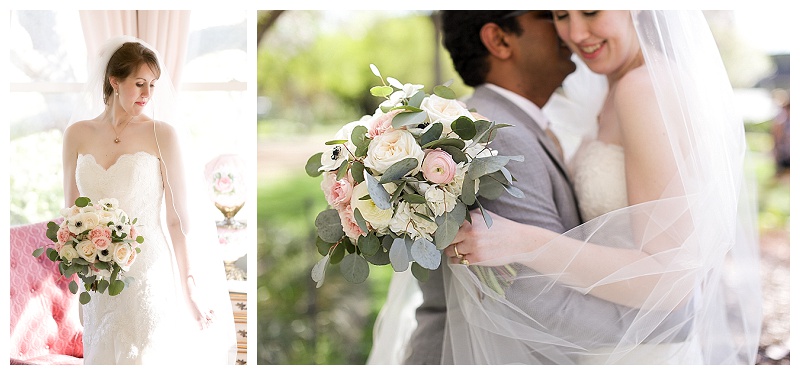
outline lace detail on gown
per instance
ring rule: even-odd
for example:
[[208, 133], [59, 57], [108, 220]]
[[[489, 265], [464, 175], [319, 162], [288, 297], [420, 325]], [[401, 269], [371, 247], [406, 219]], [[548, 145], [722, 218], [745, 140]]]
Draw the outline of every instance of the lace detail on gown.
[[161, 177], [160, 160], [154, 155], [144, 152], [124, 154], [112, 165], [106, 169], [99, 165], [92, 155], [79, 155], [76, 167], [76, 182], [81, 195], [89, 197], [93, 201], [112, 197], [119, 200], [120, 207], [133, 218], [138, 218], [140, 233], [145, 239], [141, 252], [125, 276], [132, 279], [120, 295], [111, 297], [106, 294], [92, 293], [92, 300], [81, 308], [84, 327], [84, 364], [132, 364], [163, 363], [176, 360], [176, 347], [182, 346], [178, 339], [186, 336], [189, 322], [188, 315], [183, 315], [182, 299], [177, 278], [178, 272], [174, 257], [161, 227], [161, 213], [164, 190]]
[[586, 141], [578, 150], [570, 163], [574, 190], [583, 221], [588, 221], [606, 213], [628, 206], [624, 162], [624, 154], [621, 146], [606, 143], [596, 140]]

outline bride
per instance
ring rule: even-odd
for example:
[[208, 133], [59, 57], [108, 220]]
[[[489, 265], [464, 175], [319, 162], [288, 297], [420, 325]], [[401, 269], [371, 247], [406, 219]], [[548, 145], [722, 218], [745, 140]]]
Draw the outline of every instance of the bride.
[[[557, 33], [592, 71], [607, 76], [608, 94], [598, 117], [597, 137], [583, 143], [572, 159], [573, 182], [584, 223], [563, 234], [511, 221], [489, 212], [494, 223], [488, 229], [478, 210], [461, 228], [452, 245], [444, 249], [451, 262], [444, 270], [447, 311], [443, 364], [754, 364], [761, 326], [761, 300], [753, 198], [744, 168], [745, 147], [743, 123], [734, 106], [731, 87], [714, 41], [701, 11], [569, 11], [553, 11]], [[589, 298], [599, 298], [615, 308], [587, 312], [579, 298], [555, 299], [555, 289], [569, 287]], [[481, 281], [486, 272], [493, 272], [505, 282], [488, 286]]]
[[65, 205], [70, 207], [80, 195], [95, 201], [105, 198], [116, 198], [121, 208], [133, 218], [138, 218], [139, 232], [145, 239], [141, 252], [125, 276], [132, 280], [120, 295], [94, 294], [90, 302], [81, 307], [85, 364], [103, 364], [232, 363], [236, 349], [232, 312], [221, 261], [210, 251], [217, 238], [198, 239], [198, 234], [211, 233], [191, 210], [202, 203], [189, 201], [191, 185], [179, 145], [178, 131], [163, 120], [168, 112], [172, 95], [170, 79], [155, 50], [142, 41], [131, 37], [120, 37], [109, 40], [102, 49], [90, 73], [86, 107], [78, 109], [64, 135], [63, 154]]

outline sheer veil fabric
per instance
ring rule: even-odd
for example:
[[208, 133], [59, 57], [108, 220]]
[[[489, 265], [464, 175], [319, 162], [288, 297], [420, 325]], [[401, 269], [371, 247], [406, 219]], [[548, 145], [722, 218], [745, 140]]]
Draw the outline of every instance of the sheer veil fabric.
[[[157, 54], [161, 71], [161, 75], [144, 112], [152, 121], [152, 136], [158, 150], [158, 157], [163, 171], [165, 191], [174, 191], [173, 196], [165, 197], [162, 206], [162, 222], [166, 223], [166, 215], [171, 211], [179, 217], [181, 231], [186, 239], [193, 274], [197, 286], [216, 316], [214, 323], [202, 330], [195, 326], [187, 304], [180, 304], [188, 323], [176, 325], [174, 333], [176, 352], [190, 356], [176, 358], [197, 363], [235, 364], [237, 350], [235, 325], [224, 267], [216, 231], [213, 206], [206, 193], [206, 184], [203, 174], [203, 158], [198, 158], [189, 146], [190, 129], [175, 116], [176, 91], [162, 57], [157, 50], [143, 40], [129, 36], [119, 36], [108, 40], [90, 62], [88, 80], [81, 99], [71, 117], [70, 124], [83, 120], [95, 118], [102, 113], [105, 107], [102, 96], [105, 68], [112, 54], [126, 42], [139, 42]], [[167, 123], [173, 128], [179, 143], [179, 150], [165, 148], [166, 140], [158, 138], [157, 123]], [[173, 261], [174, 282], [181, 288], [180, 274], [177, 264]], [[176, 258], [175, 250], [170, 245], [171, 257]], [[166, 229], [164, 234], [169, 242], [170, 234]], [[184, 301], [183, 295], [178, 295], [175, 300]]]
[[[660, 199], [618, 209], [588, 221], [529, 253], [501, 260], [515, 269], [516, 274], [503, 289], [487, 287], [477, 276], [477, 270], [490, 271], [494, 268], [476, 263], [470, 266], [447, 264], [444, 270], [447, 312], [442, 364], [755, 364], [761, 325], [761, 296], [755, 194], [745, 162], [747, 154], [743, 122], [734, 103], [732, 90], [713, 37], [701, 11], [631, 11], [648, 72], [654, 85], [663, 124], [654, 124], [653, 132], [664, 132], [669, 138], [673, 175]], [[601, 274], [596, 273], [589, 281], [577, 273], [580, 261], [608, 253], [604, 249], [633, 252], [642, 258]], [[607, 301], [606, 309], [587, 311], [582, 303], [622, 284], [632, 290]], [[566, 261], [541, 273], [525, 266], [554, 253], [569, 254]], [[579, 298], [555, 299], [557, 288], [575, 289]], [[399, 305], [386, 305], [383, 310], [402, 311]], [[383, 340], [381, 331], [376, 326], [376, 344]], [[549, 108], [556, 117], [560, 108]], [[541, 289], [541, 279], [547, 280], [547, 286]]]

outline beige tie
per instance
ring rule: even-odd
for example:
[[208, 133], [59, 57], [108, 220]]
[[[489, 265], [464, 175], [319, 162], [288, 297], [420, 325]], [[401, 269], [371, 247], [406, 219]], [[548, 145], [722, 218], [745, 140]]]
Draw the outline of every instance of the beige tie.
[[558, 152], [558, 157], [562, 160], [564, 160], [563, 150], [559, 141], [555, 134], [552, 131], [550, 126], [548, 125], [549, 126], [545, 128], [545, 132], [547, 135], [552, 141], [556, 148]]

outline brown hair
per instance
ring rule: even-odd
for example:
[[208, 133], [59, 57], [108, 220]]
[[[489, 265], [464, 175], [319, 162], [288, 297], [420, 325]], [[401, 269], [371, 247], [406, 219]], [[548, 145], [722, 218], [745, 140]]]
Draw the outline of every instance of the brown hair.
[[135, 72], [142, 64], [147, 64], [150, 69], [154, 72], [157, 78], [160, 77], [161, 69], [156, 54], [151, 50], [140, 43], [136, 42], [126, 42], [112, 54], [106, 67], [103, 88], [103, 95], [104, 103], [108, 104], [109, 97], [114, 93], [114, 88], [110, 85], [109, 77], [115, 77], [121, 79], [125, 79]]

